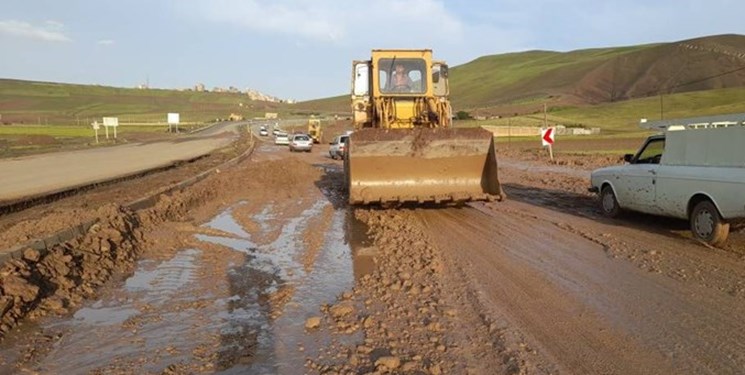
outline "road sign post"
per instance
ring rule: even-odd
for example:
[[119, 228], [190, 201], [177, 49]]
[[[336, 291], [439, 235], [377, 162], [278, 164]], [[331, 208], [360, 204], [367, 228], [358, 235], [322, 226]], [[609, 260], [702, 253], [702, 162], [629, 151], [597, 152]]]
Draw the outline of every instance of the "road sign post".
[[95, 121], [91, 124], [94, 130], [95, 134], [96, 145], [97, 144], [99, 143], [98, 132], [99, 128], [100, 130], [100, 124], [96, 121]]
[[174, 126], [177, 134], [179, 132], [178, 127], [180, 121], [180, 117], [179, 113], [168, 113], [167, 116], [167, 121], [169, 125], [169, 132], [171, 132], [172, 126]]
[[118, 118], [116, 117], [104, 117], [103, 120], [103, 124], [106, 130], [106, 136], [108, 140], [108, 129], [109, 127], [113, 127], [114, 137], [116, 140], [117, 136]]
[[552, 148], [555, 138], [555, 128], [546, 128], [541, 130], [541, 140], [544, 147], [548, 146], [549, 153], [551, 162], [554, 160], [553, 155]]

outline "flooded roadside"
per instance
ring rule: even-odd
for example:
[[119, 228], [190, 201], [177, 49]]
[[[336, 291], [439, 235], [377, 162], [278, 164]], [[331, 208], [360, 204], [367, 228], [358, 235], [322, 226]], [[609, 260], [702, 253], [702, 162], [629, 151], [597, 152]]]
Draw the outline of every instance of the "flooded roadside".
[[[305, 324], [307, 317], [320, 314], [320, 306], [334, 303], [341, 293], [353, 287], [356, 275], [371, 265], [359, 266], [353, 260], [352, 239], [355, 244], [364, 242], [365, 232], [352, 223], [346, 210], [332, 210], [328, 229], [322, 234], [323, 242], [311, 268], [304, 267], [304, 253], [308, 251], [302, 233], [315, 231], [307, 226], [331, 203], [320, 199], [293, 217], [287, 217], [278, 205], [269, 203], [253, 213], [249, 220], [259, 224], [253, 231], [245, 229], [236, 218], [234, 210], [245, 203], [240, 202], [216, 215], [202, 226], [205, 234], [191, 234], [191, 246], [178, 250], [172, 258], [161, 262], [145, 259], [138, 262], [134, 273], [120, 285], [66, 318], [46, 319], [39, 324], [38, 332], [49, 338], [47, 351], [19, 371], [37, 371], [49, 373], [74, 373], [132, 371], [143, 373], [158, 373], [166, 369], [190, 372], [259, 373], [298, 373], [308, 359], [325, 355], [318, 352], [318, 347], [327, 347], [332, 337], [323, 328], [306, 333]], [[22, 357], [23, 353], [11, 354], [19, 348], [0, 348], [0, 355], [7, 359]], [[362, 340], [360, 333], [334, 339], [350, 343]], [[254, 238], [264, 238], [268, 232], [279, 233], [274, 240], [258, 244]]]

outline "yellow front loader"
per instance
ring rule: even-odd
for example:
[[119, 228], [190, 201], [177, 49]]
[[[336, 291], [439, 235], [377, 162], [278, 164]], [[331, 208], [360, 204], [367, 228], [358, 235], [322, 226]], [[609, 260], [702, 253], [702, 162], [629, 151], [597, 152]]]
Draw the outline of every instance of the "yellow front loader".
[[349, 136], [345, 172], [351, 204], [426, 202], [462, 202], [476, 200], [501, 200], [504, 195], [497, 177], [497, 164], [492, 133], [480, 128], [452, 128], [452, 109], [448, 98], [448, 66], [443, 62], [432, 60], [432, 50], [373, 50], [371, 60], [353, 61], [352, 105], [355, 131]]
[[314, 118], [310, 118], [308, 121], [308, 134], [313, 140], [313, 142], [317, 144], [322, 142], [322, 132], [321, 123], [320, 119]]

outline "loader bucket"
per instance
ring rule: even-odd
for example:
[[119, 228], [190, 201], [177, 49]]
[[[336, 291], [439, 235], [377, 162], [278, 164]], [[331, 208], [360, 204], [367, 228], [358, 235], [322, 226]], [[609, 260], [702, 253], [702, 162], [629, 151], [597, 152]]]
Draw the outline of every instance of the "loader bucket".
[[416, 128], [412, 129], [360, 129], [349, 136], [349, 147], [345, 165], [350, 204], [425, 202], [460, 202], [476, 200], [499, 200], [504, 196], [497, 177], [497, 164], [492, 133], [480, 128], [445, 129], [439, 128]]

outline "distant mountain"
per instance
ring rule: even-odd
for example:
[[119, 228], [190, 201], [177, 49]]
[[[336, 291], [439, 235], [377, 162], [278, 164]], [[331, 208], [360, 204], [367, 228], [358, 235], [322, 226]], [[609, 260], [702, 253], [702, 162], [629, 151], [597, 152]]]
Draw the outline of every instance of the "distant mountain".
[[547, 102], [553, 106], [595, 104], [673, 93], [745, 86], [745, 35], [718, 35], [675, 42], [625, 47], [580, 50], [568, 52], [535, 51], [485, 56], [451, 69], [451, 99], [455, 107], [464, 109], [491, 108], [499, 112], [500, 107], [505, 111], [525, 112]]

